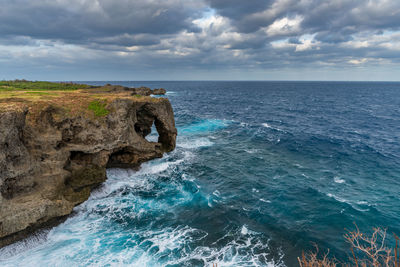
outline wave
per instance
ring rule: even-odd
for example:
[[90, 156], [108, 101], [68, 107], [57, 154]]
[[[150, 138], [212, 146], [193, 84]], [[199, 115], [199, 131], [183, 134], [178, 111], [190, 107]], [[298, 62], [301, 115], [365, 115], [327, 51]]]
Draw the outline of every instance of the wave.
[[366, 206], [370, 207], [371, 205], [364, 201], [352, 201], [335, 195], [330, 193], [325, 194], [329, 197], [334, 199], [339, 202], [348, 204], [349, 205], [354, 209], [361, 212], [366, 212], [370, 210], [369, 208], [365, 208], [362, 206]]
[[145, 236], [149, 236], [140, 242], [139, 247], [143, 247], [144, 253], [140, 256], [141, 261], [129, 259], [125, 261], [136, 265], [140, 263], [143, 266], [168, 266], [172, 265], [183, 266], [208, 266], [215, 263], [219, 266], [284, 266], [282, 261], [283, 253], [279, 254], [276, 260], [271, 260], [270, 249], [267, 242], [263, 241], [260, 234], [251, 230], [245, 225], [236, 230], [225, 235], [210, 246], [192, 246], [192, 244], [200, 244], [202, 240], [208, 237], [208, 233], [198, 229], [187, 226], [180, 226], [175, 228], [171, 228], [156, 232], [149, 231]]
[[335, 178], [334, 176], [334, 182], [340, 184], [347, 182], [343, 179], [341, 179], [341, 178], [336, 176]]
[[149, 96], [156, 98], [162, 98], [166, 96], [173, 96], [178, 94], [177, 92], [173, 91], [167, 91], [165, 95], [156, 95], [152, 94]]
[[178, 180], [164, 181], [162, 177], [164, 173], [168, 176], [176, 174], [176, 168], [192, 158], [192, 154], [188, 151], [181, 153], [172, 153], [164, 158], [145, 163], [139, 171], [123, 169], [107, 169], [108, 178], [104, 185], [93, 193], [89, 200], [75, 208], [76, 214], [62, 224], [43, 234], [39, 240], [32, 237], [1, 250], [0, 266], [24, 266], [27, 260], [33, 266], [45, 265], [50, 266], [74, 266], [128, 266], [132, 265], [143, 266], [162, 266], [162, 255], [182, 249], [181, 245], [191, 239], [192, 234], [197, 234], [197, 230], [186, 227], [151, 229], [155, 221], [161, 222], [157, 215], [171, 213], [178, 206], [192, 201], [196, 191], [190, 190], [183, 184], [195, 183], [183, 178], [186, 183], [182, 183]]
[[244, 151], [250, 154], [258, 153], [259, 151], [259, 149], [244, 149]]
[[213, 145], [214, 143], [207, 138], [199, 138], [192, 140], [194, 139], [183, 139], [178, 137], [177, 147], [179, 147], [187, 149], [192, 149], [204, 147], [208, 147]]
[[269, 125], [268, 123], [262, 123], [261, 125], [266, 128], [272, 129], [278, 131], [283, 132], [285, 131], [277, 127]]
[[[220, 266], [283, 266], [283, 253], [272, 256], [268, 243], [263, 235], [249, 229], [246, 224], [235, 230], [228, 231], [225, 235], [211, 244], [205, 245], [202, 241], [209, 236], [208, 232], [188, 225], [180, 225], [173, 227], [158, 227], [154, 215], [151, 220], [145, 219], [146, 224], [134, 223], [134, 226], [124, 225], [122, 216], [127, 216], [127, 210], [132, 205], [146, 207], [145, 203], [137, 203], [138, 199], [119, 201], [118, 202], [116, 196], [87, 202], [97, 213], [89, 209], [71, 218], [61, 225], [52, 229], [43, 244], [29, 247], [24, 245], [20, 247], [17, 255], [8, 254], [1, 262], [1, 266], [23, 266], [29, 258], [29, 263], [34, 266], [44, 265], [49, 266], [155, 266], [168, 266], [172, 265], [185, 266], [206, 266], [216, 263]], [[176, 204], [171, 204], [167, 210], [171, 212], [176, 208]], [[111, 175], [122, 175], [118, 170], [112, 170]], [[212, 195], [219, 196], [220, 192], [216, 190]], [[118, 224], [111, 223], [118, 220]], [[149, 208], [154, 210], [154, 206]]]
[[337, 201], [340, 202], [349, 204], [351, 203], [347, 200], [343, 198], [342, 198], [330, 193], [326, 194], [328, 197], [333, 198]]
[[178, 166], [193, 159], [194, 155], [189, 151], [185, 151], [177, 157], [178, 153], [174, 152], [172, 154], [164, 156], [164, 158], [153, 160], [142, 164], [139, 170], [129, 169], [113, 168], [107, 170], [107, 179], [100, 188], [98, 188], [92, 192], [90, 199], [101, 198], [105, 197], [111, 194], [112, 192], [117, 191], [123, 188], [128, 187], [132, 189], [137, 189], [149, 191], [154, 187], [154, 179], [163, 174], [168, 175], [167, 173], [173, 171]]

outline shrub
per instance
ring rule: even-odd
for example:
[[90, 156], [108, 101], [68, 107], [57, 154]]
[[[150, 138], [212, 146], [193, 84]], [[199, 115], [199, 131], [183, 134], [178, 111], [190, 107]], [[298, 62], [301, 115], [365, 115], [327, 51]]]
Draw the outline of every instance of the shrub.
[[350, 244], [350, 248], [351, 256], [348, 263], [342, 263], [338, 262], [334, 259], [328, 259], [328, 252], [321, 258], [319, 258], [317, 246], [316, 252], [310, 252], [306, 254], [303, 252], [301, 257], [298, 257], [298, 262], [301, 267], [324, 267], [347, 266], [356, 266], [365, 267], [369, 266], [378, 267], [382, 266], [391, 267], [400, 267], [400, 251], [399, 244], [400, 240], [398, 236], [393, 233], [396, 243], [394, 248], [389, 247], [387, 243], [387, 234], [386, 229], [379, 228], [373, 228], [373, 232], [370, 236], [363, 233], [362, 234], [356, 224], [356, 230], [347, 232], [344, 236], [345, 240]]

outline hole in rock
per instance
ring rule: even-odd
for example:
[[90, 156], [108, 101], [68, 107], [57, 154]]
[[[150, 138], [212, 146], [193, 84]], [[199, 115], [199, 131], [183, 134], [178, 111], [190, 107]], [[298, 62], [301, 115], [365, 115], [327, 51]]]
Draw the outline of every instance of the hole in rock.
[[92, 164], [93, 164], [93, 160], [95, 159], [95, 154], [86, 153], [81, 151], [70, 151], [70, 155], [67, 161], [64, 166], [64, 169], [70, 171], [75, 170], [73, 169], [78, 169], [83, 166], [88, 166]]
[[137, 133], [148, 141], [151, 142], [158, 142], [159, 136], [159, 134], [153, 121], [150, 127], [149, 123], [146, 124], [138, 122], [134, 126]]
[[147, 141], [152, 142], [158, 142], [159, 136], [159, 135], [156, 128], [154, 123], [153, 122], [151, 129], [151, 133], [145, 137]]
[[126, 147], [125, 147], [111, 154], [107, 163], [107, 168], [137, 168], [139, 165], [138, 159], [139, 157], [138, 156], [132, 148]]

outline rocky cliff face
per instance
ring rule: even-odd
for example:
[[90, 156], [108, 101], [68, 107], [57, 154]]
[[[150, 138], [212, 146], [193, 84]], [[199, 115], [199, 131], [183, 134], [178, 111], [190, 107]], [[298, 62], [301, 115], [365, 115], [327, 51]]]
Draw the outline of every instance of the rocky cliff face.
[[[100, 118], [66, 114], [64, 109], [51, 104], [34, 113], [27, 106], [18, 110], [0, 111], [0, 247], [10, 243], [39, 227], [43, 226], [71, 213], [74, 206], [88, 199], [91, 190], [106, 180], [106, 167], [138, 167], [142, 162], [161, 157], [163, 153], [174, 149], [177, 134], [172, 108], [168, 100], [163, 98], [157, 99], [146, 97], [142, 99], [116, 98], [107, 104], [108, 114]], [[149, 142], [144, 137], [150, 133], [153, 122], [159, 134], [158, 142]]]

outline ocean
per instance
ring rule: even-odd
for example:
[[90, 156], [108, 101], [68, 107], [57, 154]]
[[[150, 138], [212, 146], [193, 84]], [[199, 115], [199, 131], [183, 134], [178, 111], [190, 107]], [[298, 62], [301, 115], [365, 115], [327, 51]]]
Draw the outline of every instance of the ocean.
[[[297, 266], [297, 257], [318, 243], [319, 250], [344, 261], [349, 255], [349, 246], [342, 236], [357, 225], [362, 231], [368, 232], [375, 226], [388, 227], [388, 233], [400, 233], [400, 83], [380, 82], [153, 82], [133, 82], [87, 82], [91, 84], [111, 83], [132, 86], [164, 87], [174, 109], [178, 136], [176, 150], [159, 159], [143, 164], [140, 170], [108, 169], [108, 181], [93, 193], [88, 201], [76, 207], [73, 215], [60, 225], [0, 250], [0, 266], [213, 266], [216, 262], [220, 266]], [[156, 141], [157, 135], [154, 131], [147, 139]]]

